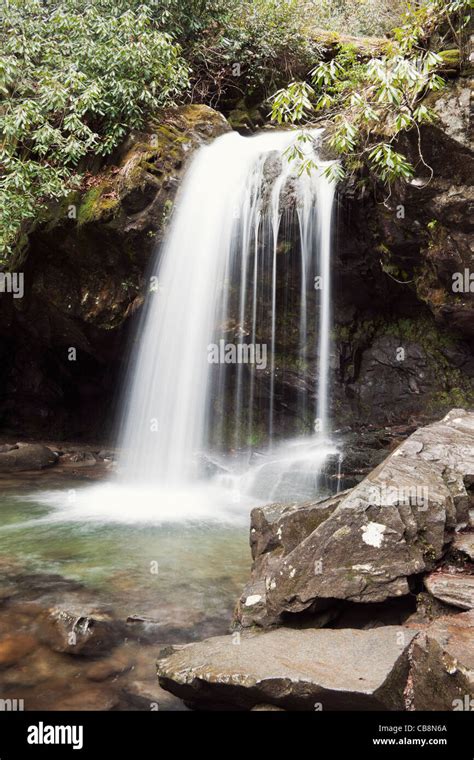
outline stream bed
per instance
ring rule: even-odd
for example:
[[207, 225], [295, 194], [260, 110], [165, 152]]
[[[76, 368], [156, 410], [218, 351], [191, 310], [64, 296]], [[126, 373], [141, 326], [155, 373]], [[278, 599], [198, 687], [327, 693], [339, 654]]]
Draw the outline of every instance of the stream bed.
[[[135, 523], [110, 521], [103, 516], [81, 520], [74, 512], [67, 517], [48, 503], [53, 495], [84, 499], [84, 489], [92, 487], [56, 470], [37, 475], [2, 479], [0, 485], [0, 699], [21, 699], [24, 709], [78, 710], [89, 709], [183, 709], [181, 702], [159, 688], [155, 674], [155, 658], [161, 646], [192, 641], [228, 632], [233, 608], [249, 573], [248, 518], [229, 522], [189, 521], [156, 523], [144, 520]], [[57, 609], [79, 615], [106, 615], [110, 622], [106, 649], [88, 656], [58, 650], [57, 631], [52, 635], [48, 617]], [[141, 505], [130, 503], [130, 512]]]

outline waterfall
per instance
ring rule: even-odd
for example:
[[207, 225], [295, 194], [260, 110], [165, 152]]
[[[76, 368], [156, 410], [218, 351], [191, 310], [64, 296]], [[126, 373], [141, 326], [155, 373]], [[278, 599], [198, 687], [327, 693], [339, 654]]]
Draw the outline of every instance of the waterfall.
[[[283, 371], [292, 371], [299, 383], [294, 411], [312, 446], [316, 440], [329, 435], [328, 417], [331, 310], [330, 269], [331, 225], [334, 185], [322, 174], [326, 164], [318, 158], [319, 130], [313, 130], [300, 149], [318, 167], [301, 173], [299, 161], [288, 158], [298, 133], [291, 131], [266, 131], [250, 138], [231, 132], [200, 148], [192, 159], [179, 193], [166, 241], [153, 268], [127, 382], [119, 437], [123, 453], [120, 465], [120, 479], [125, 482], [171, 484], [191, 483], [209, 463], [205, 456], [224, 456], [226, 452], [248, 464], [254, 448], [279, 448], [284, 424], [278, 380]], [[296, 370], [281, 369], [281, 349], [287, 344], [295, 347]], [[290, 324], [297, 326], [297, 336], [282, 321], [282, 315], [295, 315]]]

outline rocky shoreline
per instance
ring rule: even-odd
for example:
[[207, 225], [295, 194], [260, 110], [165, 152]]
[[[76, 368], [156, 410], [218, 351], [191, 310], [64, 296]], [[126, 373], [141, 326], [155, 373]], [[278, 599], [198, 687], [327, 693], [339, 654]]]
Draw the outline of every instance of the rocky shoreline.
[[[108, 603], [90, 587], [65, 575], [28, 570], [6, 555], [1, 564], [0, 690], [2, 698], [22, 693], [27, 709], [172, 710], [192, 709], [229, 710], [463, 710], [474, 693], [474, 502], [474, 413], [455, 409], [441, 421], [415, 430], [409, 426], [365, 431], [362, 438], [349, 430], [339, 431], [346, 441], [346, 467], [341, 467], [341, 483], [353, 486], [322, 502], [258, 507], [251, 514], [250, 539], [253, 562], [251, 577], [238, 600], [232, 622], [230, 605], [215, 619], [204, 611], [195, 615], [159, 602], [156, 617], [134, 600], [129, 612], [110, 587]], [[0, 464], [2, 485], [14, 489], [19, 483], [45, 486], [103, 479], [114, 470], [116, 453], [111, 447], [47, 442], [3, 443], [0, 458], [10, 463], [10, 472]], [[158, 652], [158, 681], [153, 673]]]
[[290, 505], [272, 505], [252, 510], [250, 537], [253, 560], [252, 576], [236, 607], [234, 634], [161, 651], [158, 663], [159, 684], [194, 708], [219, 709], [252, 709], [263, 703], [290, 710], [337, 709], [453, 710], [474, 696], [474, 570], [473, 557], [474, 413], [453, 409], [443, 420], [416, 431], [354, 488], [322, 502]]

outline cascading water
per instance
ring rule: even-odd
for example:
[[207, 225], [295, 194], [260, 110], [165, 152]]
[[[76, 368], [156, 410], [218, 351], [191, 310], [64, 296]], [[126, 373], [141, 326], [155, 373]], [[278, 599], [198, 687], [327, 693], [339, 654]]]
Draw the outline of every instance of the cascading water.
[[[287, 156], [298, 134], [293, 131], [269, 131], [247, 139], [232, 132], [201, 148], [194, 157], [181, 189], [168, 238], [153, 277], [158, 283], [150, 292], [139, 330], [139, 341], [128, 380], [120, 438], [123, 454], [120, 464], [120, 478], [123, 483], [178, 485], [197, 479], [203, 453], [218, 456], [227, 450], [244, 452], [238, 478], [245, 488], [255, 489], [255, 476], [261, 465], [242, 475], [242, 461], [247, 467], [256, 429], [271, 451], [276, 439], [276, 377], [278, 362], [280, 295], [279, 282], [290, 262], [280, 249], [282, 225], [297, 219], [300, 279], [295, 306], [299, 313], [298, 359], [305, 367], [312, 356], [317, 370], [316, 394], [305, 388], [298, 393], [297, 415], [308, 418], [318, 435], [297, 441], [290, 453], [281, 454], [281, 442], [275, 446], [277, 463], [306, 459], [308, 447], [322, 451], [321, 442], [328, 434], [331, 221], [334, 186], [322, 173], [327, 164], [319, 160], [316, 146], [321, 130], [314, 130], [303, 143], [304, 156], [318, 167], [301, 173], [299, 162]], [[262, 376], [267, 396], [262, 399]], [[309, 301], [316, 299], [312, 314]], [[311, 336], [318, 345], [310, 346]]]
[[301, 143], [305, 158], [318, 166], [301, 174], [299, 162], [287, 157], [299, 135], [294, 131], [267, 131], [248, 139], [232, 132], [197, 150], [181, 187], [166, 243], [155, 264], [126, 380], [119, 439], [121, 454], [116, 477], [65, 496], [64, 491], [46, 492], [36, 499], [57, 509], [52, 519], [107, 522], [246, 521], [250, 507], [275, 500], [292, 501], [326, 495], [322, 475], [329, 453], [337, 455], [329, 440], [328, 412], [331, 309], [330, 286], [331, 221], [334, 187], [322, 174], [326, 164], [319, 160], [317, 146], [321, 130], [315, 130]]

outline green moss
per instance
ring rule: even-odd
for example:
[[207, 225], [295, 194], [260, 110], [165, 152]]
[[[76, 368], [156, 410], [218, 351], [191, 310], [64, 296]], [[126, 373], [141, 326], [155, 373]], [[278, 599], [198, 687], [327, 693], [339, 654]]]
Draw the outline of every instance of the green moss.
[[416, 343], [422, 347], [426, 357], [440, 390], [434, 391], [428, 403], [428, 409], [434, 413], [446, 411], [454, 407], [468, 408], [474, 406], [474, 383], [457, 368], [452, 365], [446, 355], [446, 350], [455, 348], [458, 343], [458, 338], [447, 328], [438, 327], [433, 320], [424, 317], [415, 320], [403, 319], [386, 326], [385, 334], [396, 336], [401, 342], [404, 340]]
[[445, 65], [451, 67], [459, 67], [461, 58], [460, 57], [460, 51], [458, 47], [453, 49], [443, 50], [438, 53], [442, 59]]
[[474, 388], [469, 389], [458, 387], [454, 387], [447, 391], [441, 391], [434, 394], [431, 401], [430, 407], [434, 412], [440, 409], [449, 410], [453, 408], [474, 408]]
[[107, 189], [102, 186], [98, 186], [90, 189], [84, 196], [78, 210], [77, 221], [79, 226], [98, 220], [113, 214], [118, 208], [120, 204], [119, 198], [115, 192]]

